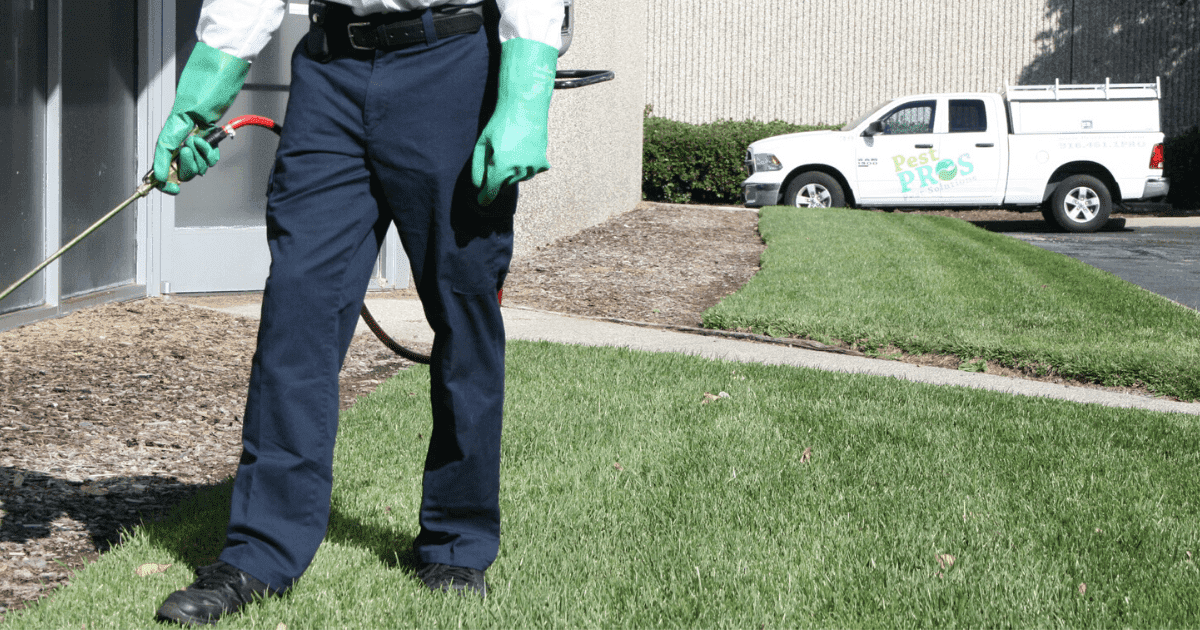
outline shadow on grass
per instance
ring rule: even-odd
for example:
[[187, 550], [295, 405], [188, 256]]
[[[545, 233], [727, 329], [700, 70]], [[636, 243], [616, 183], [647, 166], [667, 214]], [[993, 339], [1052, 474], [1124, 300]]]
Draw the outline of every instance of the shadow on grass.
[[[192, 497], [180, 504], [163, 520], [146, 526], [146, 532], [152, 543], [173, 553], [193, 569], [215, 563], [224, 546], [232, 488], [232, 479], [217, 485], [203, 488]], [[331, 511], [326, 540], [332, 542], [370, 550], [383, 566], [415, 572], [417, 562], [412, 547], [414, 535], [373, 524], [368, 524], [341, 511], [335, 503]]]
[[224, 545], [226, 527], [230, 514], [229, 509], [232, 486], [232, 478], [213, 486], [204, 487], [193, 496], [181, 503], [161, 521], [147, 525], [145, 531], [152, 544], [161, 547], [177, 556], [193, 569], [214, 563]]
[[345, 514], [335, 505], [331, 511], [329, 527], [326, 537], [327, 541], [338, 543], [370, 550], [384, 566], [414, 572], [417, 567], [417, 559], [412, 547], [415, 537], [407, 532], [400, 532], [374, 524], [367, 524], [356, 518]]

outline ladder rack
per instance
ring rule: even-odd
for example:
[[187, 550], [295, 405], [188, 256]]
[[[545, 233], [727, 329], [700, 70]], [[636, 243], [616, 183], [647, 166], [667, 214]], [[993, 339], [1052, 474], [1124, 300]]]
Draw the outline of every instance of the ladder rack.
[[1006, 86], [1006, 98], [1010, 101], [1110, 100], [1145, 99], [1161, 99], [1161, 79], [1157, 77], [1154, 83], [1134, 84], [1114, 84], [1107, 77], [1104, 84], [1061, 85], [1056, 78], [1054, 85], [1014, 86]]

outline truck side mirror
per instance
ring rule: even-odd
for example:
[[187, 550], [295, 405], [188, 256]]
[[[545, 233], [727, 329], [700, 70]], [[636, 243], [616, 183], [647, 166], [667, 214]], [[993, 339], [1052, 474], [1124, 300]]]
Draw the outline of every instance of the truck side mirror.
[[882, 121], [874, 121], [868, 125], [868, 126], [861, 135], [869, 137], [882, 134], [884, 130]]

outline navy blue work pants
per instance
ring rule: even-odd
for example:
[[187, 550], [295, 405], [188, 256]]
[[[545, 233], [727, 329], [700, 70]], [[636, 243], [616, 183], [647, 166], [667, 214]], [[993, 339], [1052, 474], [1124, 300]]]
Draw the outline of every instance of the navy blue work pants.
[[[338, 376], [383, 238], [391, 222], [396, 223], [428, 321], [435, 332], [431, 366], [432, 434], [424, 472], [419, 534], [414, 544], [418, 560], [485, 570], [495, 560], [499, 543], [499, 463], [504, 380], [504, 331], [497, 298], [511, 259], [515, 186], [485, 209], [479, 209], [470, 176], [471, 151], [494, 105], [497, 52], [483, 31], [401, 49], [318, 62], [309, 57], [303, 42], [293, 55], [291, 92], [266, 207], [271, 261], [244, 422], [242, 456], [234, 484], [231, 515], [222, 560], [283, 591], [306, 570], [326, 532], [330, 509], [333, 452], [338, 418]], [[405, 474], [398, 470], [380, 470], [381, 475]]]

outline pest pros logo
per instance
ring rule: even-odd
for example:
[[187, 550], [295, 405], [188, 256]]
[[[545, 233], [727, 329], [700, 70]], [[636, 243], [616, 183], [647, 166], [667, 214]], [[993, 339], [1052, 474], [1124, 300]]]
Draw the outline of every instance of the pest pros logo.
[[[935, 149], [930, 149], [915, 155], [896, 155], [892, 158], [902, 193], [914, 192], [914, 185], [917, 192], [933, 192], [943, 190], [956, 183], [962, 183], [962, 178], [971, 174], [975, 170], [969, 153], [964, 153], [956, 160], [945, 158], [940, 160]], [[937, 186], [936, 190], [926, 190], [931, 186]]]
[[935, 172], [940, 180], [945, 181], [949, 181], [955, 178], [958, 173], [958, 169], [955, 163], [951, 160], [947, 159], [942, 159], [934, 168]]

